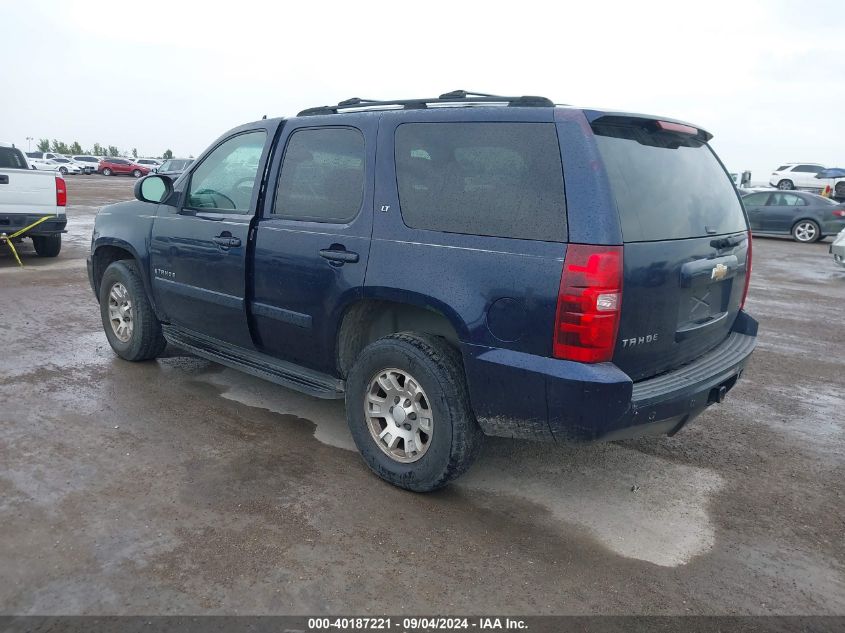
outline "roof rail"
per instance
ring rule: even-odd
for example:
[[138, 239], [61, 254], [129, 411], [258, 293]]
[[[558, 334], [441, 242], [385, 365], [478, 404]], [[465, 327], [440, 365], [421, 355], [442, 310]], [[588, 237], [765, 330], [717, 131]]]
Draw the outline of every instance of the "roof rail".
[[337, 105], [312, 107], [299, 112], [297, 116], [306, 116], [336, 114], [346, 111], [351, 111], [387, 109], [426, 109], [432, 106], [453, 105], [477, 105], [492, 104], [516, 107], [553, 107], [554, 103], [548, 98], [537, 96], [504, 96], [456, 90], [439, 95], [435, 98], [428, 98], [401, 100], [374, 100], [355, 97], [341, 101]]

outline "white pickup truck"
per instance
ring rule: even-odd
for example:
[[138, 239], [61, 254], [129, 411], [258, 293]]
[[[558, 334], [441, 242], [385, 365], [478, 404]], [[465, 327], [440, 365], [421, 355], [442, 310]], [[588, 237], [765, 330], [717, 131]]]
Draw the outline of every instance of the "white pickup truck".
[[0, 234], [11, 235], [30, 225], [44, 217], [48, 218], [15, 240], [17, 243], [25, 237], [31, 238], [37, 254], [44, 257], [54, 257], [59, 254], [61, 247], [61, 235], [64, 231], [67, 223], [65, 209], [67, 201], [67, 191], [64, 179], [55, 172], [39, 171], [31, 169], [26, 157], [20, 150], [9, 144], [0, 142]]

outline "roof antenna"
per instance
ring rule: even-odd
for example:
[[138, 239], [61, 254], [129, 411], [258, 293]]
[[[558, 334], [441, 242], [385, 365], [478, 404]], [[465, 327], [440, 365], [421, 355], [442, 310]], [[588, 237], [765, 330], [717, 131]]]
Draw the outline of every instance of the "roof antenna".
[[267, 115], [266, 114], [262, 116], [262, 120], [266, 120], [267, 119]]

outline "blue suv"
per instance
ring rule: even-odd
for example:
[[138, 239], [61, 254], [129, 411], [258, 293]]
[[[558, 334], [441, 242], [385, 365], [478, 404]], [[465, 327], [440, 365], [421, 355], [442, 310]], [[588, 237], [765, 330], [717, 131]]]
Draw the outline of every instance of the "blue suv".
[[416, 492], [437, 489], [467, 470], [487, 435], [566, 442], [609, 440], [649, 434], [673, 434], [713, 403], [721, 402], [739, 378], [756, 343], [757, 322], [743, 311], [751, 269], [751, 240], [744, 210], [730, 177], [708, 144], [712, 135], [698, 127], [660, 117], [557, 106], [543, 97], [504, 97], [455, 91], [436, 98], [393, 101], [348, 100], [335, 105], [308, 109], [289, 119], [264, 119], [226, 132], [177, 179], [152, 174], [135, 184], [136, 200], [103, 207], [96, 220], [87, 268], [108, 339], [117, 355], [132, 362], [155, 358], [170, 343], [195, 354], [320, 398], [345, 398], [349, 428], [368, 466], [384, 480]]

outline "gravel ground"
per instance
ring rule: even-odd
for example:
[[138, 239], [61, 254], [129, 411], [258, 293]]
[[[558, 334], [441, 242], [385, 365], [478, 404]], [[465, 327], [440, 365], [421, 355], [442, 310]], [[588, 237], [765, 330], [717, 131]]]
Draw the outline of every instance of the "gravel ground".
[[490, 439], [474, 469], [459, 482], [435, 494], [417, 495], [397, 490], [372, 476], [352, 449], [341, 403], [315, 400], [172, 349], [156, 362], [130, 364], [115, 357], [106, 342], [83, 263], [97, 207], [132, 196], [131, 178], [69, 177], [69, 232], [59, 259], [41, 259], [24, 243], [22, 270], [0, 246], [0, 614], [342, 613], [681, 614], [845, 614], [845, 421], [844, 372], [845, 270], [834, 267], [825, 244], [800, 245], [784, 239], [757, 238], [749, 310], [761, 323], [759, 346], [743, 379], [722, 405], [713, 407], [675, 437], [573, 447]]

